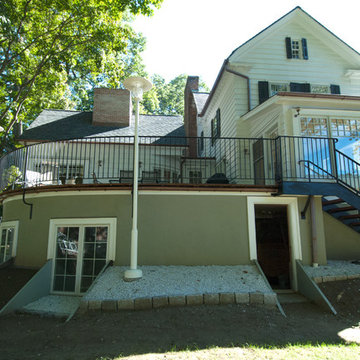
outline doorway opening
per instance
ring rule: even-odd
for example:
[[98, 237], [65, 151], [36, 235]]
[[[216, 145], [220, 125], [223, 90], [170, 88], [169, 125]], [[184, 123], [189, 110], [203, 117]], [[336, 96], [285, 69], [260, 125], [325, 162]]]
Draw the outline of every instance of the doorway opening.
[[289, 231], [287, 209], [287, 205], [255, 205], [255, 219], [256, 235], [257, 257], [259, 263], [265, 275], [273, 289], [278, 290], [285, 290], [291, 288], [290, 268], [291, 264], [289, 238]]

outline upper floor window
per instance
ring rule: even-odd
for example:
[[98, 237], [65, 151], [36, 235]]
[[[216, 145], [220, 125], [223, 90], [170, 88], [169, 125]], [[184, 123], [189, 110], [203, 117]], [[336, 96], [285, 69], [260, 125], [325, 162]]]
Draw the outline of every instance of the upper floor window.
[[291, 39], [290, 37], [286, 37], [285, 40], [287, 58], [290, 59], [301, 59], [308, 60], [308, 54], [307, 41], [305, 38], [299, 39]]
[[301, 58], [301, 54], [300, 41], [298, 40], [292, 40], [291, 43], [292, 54], [292, 58], [299, 59]]
[[220, 137], [221, 124], [220, 123], [220, 109], [217, 109], [215, 118], [211, 120], [211, 132], [212, 144], [214, 144], [215, 140]]
[[[328, 116], [300, 116], [300, 130], [302, 136], [313, 137], [330, 137], [337, 138], [337, 142], [335, 144], [336, 148], [348, 156], [356, 161], [360, 162], [360, 118], [344, 118]], [[323, 154], [318, 154], [310, 145], [309, 151], [312, 150], [315, 155], [322, 159]]]
[[319, 84], [299, 83], [292, 82], [288, 83], [270, 83], [266, 81], [259, 81], [258, 86], [259, 104], [265, 101], [271, 96], [275, 95], [279, 92], [288, 92], [286, 91], [295, 92], [300, 92], [326, 94], [340, 94], [340, 86], [332, 84], [330, 85]]
[[328, 94], [330, 93], [330, 86], [328, 85], [315, 85], [311, 84], [311, 93]]
[[289, 91], [289, 85], [284, 83], [271, 83], [270, 86], [270, 96], [272, 96], [278, 93], [279, 92], [285, 92]]

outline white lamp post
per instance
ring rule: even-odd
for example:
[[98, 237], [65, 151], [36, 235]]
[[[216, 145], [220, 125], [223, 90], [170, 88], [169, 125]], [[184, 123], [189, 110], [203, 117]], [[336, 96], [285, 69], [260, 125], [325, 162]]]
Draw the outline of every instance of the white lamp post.
[[149, 81], [141, 77], [131, 77], [123, 81], [125, 88], [129, 90], [135, 100], [136, 111], [135, 120], [134, 147], [133, 179], [133, 211], [132, 220], [131, 243], [131, 248], [130, 269], [126, 270], [124, 276], [124, 281], [132, 281], [142, 277], [142, 270], [137, 269], [138, 247], [138, 232], [137, 228], [138, 206], [138, 174], [139, 170], [138, 135], [139, 109], [139, 103], [142, 98], [143, 93], [151, 89], [152, 85]]

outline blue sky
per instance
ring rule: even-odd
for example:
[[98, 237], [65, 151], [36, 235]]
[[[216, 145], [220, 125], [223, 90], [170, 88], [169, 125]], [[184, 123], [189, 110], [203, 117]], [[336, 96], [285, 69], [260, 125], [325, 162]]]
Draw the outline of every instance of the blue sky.
[[137, 17], [134, 26], [136, 30], [142, 32], [147, 39], [147, 47], [143, 55], [143, 59], [149, 74], [156, 73], [162, 75], [168, 81], [180, 74], [199, 75], [211, 88], [224, 60], [234, 49], [295, 7], [299, 6], [360, 53], [360, 39], [359, 22], [360, 0], [350, 0], [335, 1], [327, 0], [272, 0], [254, 0], [250, 1], [232, 0], [164, 0], [163, 4], [151, 18], [143, 17]]

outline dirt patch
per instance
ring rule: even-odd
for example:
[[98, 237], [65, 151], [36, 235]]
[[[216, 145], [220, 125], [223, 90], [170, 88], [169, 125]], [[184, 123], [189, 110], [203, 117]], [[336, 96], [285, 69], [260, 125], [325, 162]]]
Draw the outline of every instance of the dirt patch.
[[[291, 304], [283, 306], [288, 317], [283, 317], [278, 310], [254, 306], [229, 305], [225, 306], [208, 306], [156, 309], [145, 311], [127, 311], [116, 313], [90, 313], [83, 316], [77, 316], [67, 323], [59, 319], [25, 315], [11, 315], [0, 318], [0, 358], [9, 359], [101, 359], [138, 354], [161, 353], [178, 349], [203, 349], [211, 347], [229, 347], [255, 345], [267, 347], [274, 345], [283, 347], [292, 344], [316, 344], [320, 343], [335, 344], [343, 343], [342, 339], [338, 336], [338, 332], [346, 328], [358, 325], [360, 320], [359, 299], [360, 280], [347, 281], [322, 284], [322, 288], [339, 312], [339, 316], [335, 316], [312, 304]], [[336, 300], [340, 292], [345, 289], [338, 303]]]
[[36, 272], [38, 270], [20, 269], [9, 267], [8, 268], [0, 269], [0, 309], [25, 285]]
[[360, 313], [360, 279], [354, 279], [354, 280], [327, 282], [320, 284], [320, 288], [327, 297], [338, 312], [340, 316], [351, 317], [359, 317]]

